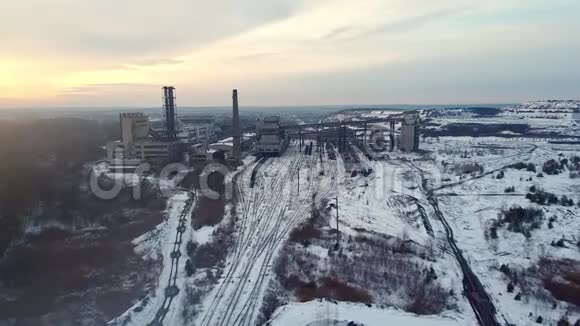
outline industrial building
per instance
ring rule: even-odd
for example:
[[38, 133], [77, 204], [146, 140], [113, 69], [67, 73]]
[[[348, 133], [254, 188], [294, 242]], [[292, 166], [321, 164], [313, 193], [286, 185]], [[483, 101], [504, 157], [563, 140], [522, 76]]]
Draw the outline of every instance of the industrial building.
[[419, 116], [416, 114], [409, 114], [404, 116], [401, 125], [401, 129], [399, 146], [402, 151], [407, 152], [414, 152], [418, 151], [419, 147], [418, 126], [419, 120]]
[[[222, 151], [225, 153], [226, 158], [233, 158], [234, 154], [234, 137], [230, 137], [213, 143], [208, 146], [209, 150]], [[255, 135], [254, 133], [243, 133], [241, 141], [241, 150], [248, 150], [253, 142]]]
[[163, 102], [164, 120], [152, 121], [142, 113], [121, 113], [119, 117], [121, 139], [107, 144], [107, 154], [111, 170], [125, 172], [133, 170], [142, 162], [157, 164], [179, 161], [183, 159], [195, 164], [200, 163], [204, 164], [212, 160], [223, 158], [236, 165], [240, 163], [242, 146], [251, 139], [253, 135], [248, 134], [245, 142], [240, 129], [237, 99], [237, 90], [233, 90], [233, 136], [221, 141], [215, 142], [215, 122], [213, 117], [203, 116], [177, 116], [175, 108], [175, 89], [171, 86], [164, 86], [163, 91]]
[[110, 162], [116, 165], [123, 165], [121, 166], [133, 165], [137, 162], [142, 161], [146, 161], [154, 163], [162, 163], [168, 161], [174, 161], [178, 159], [180, 145], [178, 141], [169, 141], [159, 140], [152, 136], [148, 117], [141, 113], [122, 113], [120, 116], [121, 140], [109, 143], [107, 146], [107, 156]]
[[203, 116], [179, 116], [178, 119], [178, 123], [181, 129], [185, 134], [187, 138], [187, 142], [192, 143], [209, 143], [215, 139], [215, 122], [213, 117]]
[[272, 116], [257, 121], [256, 130], [256, 150], [258, 155], [267, 156], [277, 156], [284, 152], [288, 144], [288, 140], [283, 130], [280, 125], [280, 117]]
[[161, 164], [179, 160], [183, 143], [178, 139], [176, 127], [174, 96], [174, 88], [169, 86], [163, 87], [164, 99], [165, 126], [163, 130], [157, 130], [153, 129], [149, 117], [141, 113], [120, 113], [120, 122], [121, 140], [107, 144], [107, 157], [113, 170], [129, 170], [137, 165], [142, 161], [146, 161], [155, 164]]
[[[305, 139], [316, 140], [318, 144], [326, 142], [330, 142], [335, 144], [339, 152], [343, 152], [348, 148], [348, 143], [357, 144], [374, 152], [387, 149], [392, 152], [397, 148], [405, 152], [414, 152], [419, 150], [419, 125], [420, 121], [418, 112], [412, 111], [381, 118], [367, 118], [344, 121], [334, 121], [281, 126], [280, 130], [287, 131], [283, 135], [287, 138], [299, 140], [302, 147]], [[258, 130], [263, 129], [265, 134], [274, 133], [266, 123], [258, 124]], [[258, 152], [267, 153], [267, 140], [263, 138]]]

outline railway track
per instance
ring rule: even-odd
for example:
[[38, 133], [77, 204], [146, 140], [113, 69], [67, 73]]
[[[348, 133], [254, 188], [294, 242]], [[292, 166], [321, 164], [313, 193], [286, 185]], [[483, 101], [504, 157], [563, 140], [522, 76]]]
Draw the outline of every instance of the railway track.
[[[246, 198], [251, 198], [251, 202], [239, 202], [246, 220], [242, 222], [240, 233], [239, 247], [234, 255], [228, 267], [228, 271], [200, 322], [200, 325], [252, 325], [261, 304], [261, 298], [267, 282], [268, 271], [273, 260], [277, 249], [291, 229], [306, 216], [312, 203], [310, 199], [315, 191], [316, 170], [315, 169], [317, 157], [305, 155], [298, 150], [293, 150], [293, 158], [280, 158], [271, 160], [282, 160], [289, 163], [283, 171], [279, 171], [266, 183], [263, 179], [255, 180], [255, 186], [247, 193], [243, 193], [245, 189], [238, 189]], [[306, 163], [311, 167], [308, 171], [308, 186], [300, 192], [306, 199], [294, 203], [293, 189], [298, 179], [295, 173]], [[321, 195], [325, 195], [332, 190], [335, 179], [333, 176], [331, 185]], [[289, 204], [293, 205], [294, 211], [288, 212]], [[261, 168], [257, 166], [252, 171], [256, 171]], [[323, 196], [319, 196], [316, 201], [319, 202]]]
[[179, 216], [179, 224], [178, 224], [172, 251], [170, 255], [171, 259], [170, 275], [164, 294], [164, 298], [161, 306], [156, 313], [155, 318], [147, 325], [152, 326], [161, 326], [170, 309], [175, 297], [176, 297], [180, 290], [177, 284], [177, 279], [181, 254], [180, 250], [183, 240], [183, 235], [187, 228], [188, 216], [190, 214], [194, 200], [194, 196], [190, 192], [190, 197], [185, 203], [185, 205]]
[[[277, 248], [286, 238], [286, 236], [295, 225], [298, 224], [309, 211], [311, 206], [306, 199], [290, 218], [285, 226], [280, 226], [277, 233], [271, 241], [267, 252], [268, 252], [265, 263], [262, 266], [258, 277], [259, 279], [253, 288], [249, 300], [246, 301], [240, 313], [234, 321], [233, 325], [251, 325], [254, 320], [255, 315], [259, 308], [261, 301], [263, 287], [266, 281], [267, 271], [271, 263]], [[314, 169], [310, 169], [309, 173], [310, 181], [308, 191], [306, 198], [310, 198], [314, 190], [314, 185], [313, 181], [316, 174]], [[321, 201], [334, 187], [334, 182], [315, 200], [317, 206]], [[316, 159], [311, 160], [311, 164], [315, 163]], [[332, 178], [333, 181], [336, 179]]]
[[250, 187], [250, 188], [254, 188], [256, 177], [258, 172], [260, 168], [264, 163], [267, 159], [267, 157], [262, 157], [254, 167], [251, 174]]
[[456, 259], [463, 273], [463, 280], [464, 294], [468, 300], [473, 310], [480, 325], [485, 326], [500, 326], [496, 316], [497, 311], [490, 296], [487, 293], [484, 286], [472, 270], [455, 241], [453, 230], [447, 221], [439, 208], [437, 199], [433, 194], [433, 189], [429, 187], [427, 179], [423, 171], [411, 162], [407, 164], [420, 173], [423, 189], [426, 194], [428, 202], [433, 208], [436, 216], [443, 226], [446, 232], [447, 240]]
[[[256, 243], [258, 243], [251, 252], [247, 262], [243, 267], [243, 271], [237, 286], [234, 291], [233, 295], [226, 299], [228, 303], [226, 310], [220, 317], [220, 321], [218, 325], [229, 325], [235, 309], [239, 302], [244, 289], [249, 278], [252, 270], [258, 262], [258, 260], [270, 239], [272, 233], [272, 229], [266, 230], [268, 227], [265, 223], [270, 223], [274, 216], [283, 216], [286, 211], [288, 201], [289, 201], [291, 192], [283, 193], [284, 184], [280, 183], [279, 195], [274, 198], [276, 203], [278, 204], [277, 211], [268, 214], [270, 205], [264, 205], [267, 217], [267, 219], [259, 229], [263, 230], [257, 237]], [[255, 219], [256, 224], [261, 222], [262, 217]], [[302, 162], [302, 155], [301, 159], [293, 162], [299, 162], [296, 167]], [[292, 170], [288, 172], [292, 175]]]
[[[272, 214], [266, 214], [270, 209], [269, 205], [259, 203], [264, 203], [267, 196], [267, 190], [270, 190], [269, 203], [279, 202], [282, 198], [283, 179], [287, 177], [293, 168], [298, 164], [296, 159], [291, 161], [289, 155], [274, 159], [289, 164], [281, 164], [285, 168], [268, 181], [270, 183], [265, 183], [261, 179], [250, 195], [251, 200], [242, 214], [244, 220], [240, 234], [240, 239], [234, 252], [236, 252], [228, 266], [227, 272], [210, 304], [203, 318], [200, 322], [201, 325], [209, 325], [220, 319], [220, 314], [216, 315], [219, 305], [226, 296], [226, 291], [229, 290], [230, 284], [234, 282], [233, 278], [243, 262], [243, 257], [248, 253], [253, 241], [258, 241], [263, 238], [264, 228], [257, 228], [260, 222], [267, 222], [272, 218]], [[263, 191], [255, 191], [258, 187]], [[252, 217], [252, 221], [247, 221]], [[301, 156], [297, 158], [301, 159]]]

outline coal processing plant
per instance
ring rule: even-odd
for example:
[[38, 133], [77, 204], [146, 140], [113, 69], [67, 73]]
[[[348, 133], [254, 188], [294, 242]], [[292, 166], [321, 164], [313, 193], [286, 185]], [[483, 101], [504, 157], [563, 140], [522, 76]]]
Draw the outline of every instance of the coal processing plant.
[[[216, 129], [213, 117], [193, 115], [178, 115], [176, 109], [176, 100], [175, 89], [172, 85], [162, 87], [163, 95], [163, 120], [154, 120], [141, 112], [128, 112], [119, 114], [120, 139], [107, 144], [107, 158], [110, 164], [110, 170], [118, 172], [130, 172], [142, 163], [146, 162], [157, 166], [173, 162], [192, 162], [201, 163], [213, 160], [218, 158], [235, 166], [240, 163], [241, 157], [242, 135], [239, 123], [239, 113], [237, 101], [237, 90], [233, 90], [233, 113], [232, 126], [233, 134], [231, 138], [220, 140], [216, 139]], [[246, 138], [252, 139], [253, 135], [245, 133]]]
[[416, 113], [410, 112], [392, 116], [386, 119], [373, 119], [350, 121], [337, 121], [306, 124], [291, 124], [283, 125], [279, 116], [268, 116], [258, 119], [255, 125], [241, 130], [239, 112], [238, 91], [234, 89], [232, 93], [232, 117], [231, 136], [218, 140], [214, 118], [209, 116], [178, 114], [176, 108], [176, 94], [174, 86], [163, 86], [162, 91], [163, 96], [162, 111], [162, 119], [153, 119], [142, 112], [128, 112], [119, 114], [120, 139], [107, 144], [107, 157], [110, 164], [110, 170], [118, 172], [130, 172], [144, 162], [157, 166], [173, 162], [181, 162], [196, 166], [206, 164], [213, 161], [227, 162], [230, 166], [234, 167], [240, 164], [244, 154], [254, 154], [259, 157], [268, 156], [278, 156], [284, 153], [290, 142], [297, 141], [303, 146], [306, 140], [315, 141], [318, 147], [323, 143], [334, 143], [339, 152], [343, 152], [348, 143], [366, 146], [371, 142], [375, 142], [383, 136], [376, 138], [377, 126], [381, 126], [388, 135], [383, 141], [390, 146], [391, 151], [397, 148], [405, 152], [418, 151], [418, 130], [419, 118]]

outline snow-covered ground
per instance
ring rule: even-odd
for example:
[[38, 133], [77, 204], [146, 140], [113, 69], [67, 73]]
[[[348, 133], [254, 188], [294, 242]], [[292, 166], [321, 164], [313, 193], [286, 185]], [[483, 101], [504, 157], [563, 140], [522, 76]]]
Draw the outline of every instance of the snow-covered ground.
[[[432, 152], [437, 162], [427, 161], [416, 163], [424, 168], [437, 166], [446, 181], [435, 193], [439, 200], [439, 207], [453, 228], [458, 246], [462, 249], [472, 268], [484, 285], [494, 302], [502, 319], [518, 325], [533, 324], [539, 315], [546, 321], [554, 323], [567, 314], [572, 322], [580, 317], [580, 310], [565, 302], [556, 300], [557, 304], [530, 295], [518, 300], [513, 299], [520, 290], [517, 285], [512, 294], [505, 291], [510, 280], [498, 269], [504, 264], [519, 270], [526, 270], [537, 265], [541, 258], [580, 260], [580, 251], [575, 245], [580, 239], [580, 210], [577, 205], [571, 206], [554, 205], [542, 206], [530, 202], [525, 196], [531, 186], [553, 193], [560, 198], [563, 194], [577, 202], [580, 198], [580, 185], [576, 179], [571, 179], [567, 171], [557, 175], [545, 175], [541, 178], [534, 172], [503, 167], [520, 162], [535, 164], [539, 172], [546, 160], [580, 155], [578, 145], [555, 145], [548, 142], [494, 138], [445, 137], [437, 141], [428, 140], [421, 148]], [[486, 239], [485, 232], [502, 211], [515, 206], [539, 208], [544, 213], [545, 219], [539, 230], [533, 230], [530, 238], [503, 228], [499, 230], [497, 240]], [[460, 176], [451, 170], [449, 166], [476, 163], [483, 166], [484, 172], [497, 171], [479, 178]], [[551, 246], [552, 242], [560, 239], [570, 240], [570, 244], [563, 248]], [[514, 186], [515, 192], [505, 195], [505, 188]], [[551, 229], [547, 226], [549, 217], [556, 217]], [[504, 177], [498, 180], [497, 175], [503, 169]], [[442, 160], [447, 163], [447, 169], [441, 165]]]
[[450, 317], [436, 316], [419, 316], [407, 313], [391, 308], [382, 308], [358, 304], [342, 302], [333, 302], [322, 300], [317, 300], [303, 303], [293, 303], [280, 308], [274, 314], [271, 324], [273, 326], [295, 326], [299, 325], [312, 326], [332, 325], [341, 326], [357, 325], [372, 326], [396, 325], [407, 326], [462, 326], [475, 325], [467, 323], [463, 320], [458, 320]]
[[[578, 145], [552, 144], [546, 138], [458, 137], [425, 138], [420, 144], [423, 154], [388, 153], [388, 159], [370, 161], [357, 151], [365, 168], [374, 171], [368, 176], [350, 176], [342, 159], [320, 161], [317, 155], [306, 156], [294, 142], [283, 156], [266, 160], [263, 164], [247, 159], [237, 178], [236, 216], [227, 216], [235, 222], [234, 245], [229, 250], [221, 276], [211, 290], [203, 296], [195, 320], [183, 320], [182, 309], [188, 302], [185, 289], [197, 284], [185, 275], [183, 262], [174, 268], [171, 255], [175, 248], [176, 235], [189, 193], [180, 193], [171, 198], [167, 213], [167, 221], [155, 230], [135, 240], [136, 250], [146, 257], [163, 260], [163, 270], [154, 293], [138, 302], [111, 324], [145, 325], [154, 320], [163, 312], [165, 325], [256, 325], [265, 292], [273, 275], [272, 266], [290, 231], [309, 217], [313, 200], [338, 198], [340, 233], [354, 237], [361, 232], [395, 237], [432, 250], [436, 256], [429, 263], [439, 277], [437, 282], [452, 293], [453, 300], [447, 310], [436, 316], [416, 316], [391, 307], [327, 301], [293, 302], [277, 309], [271, 320], [272, 325], [322, 325], [330, 320], [336, 325], [347, 325], [351, 321], [369, 325], [477, 325], [476, 315], [463, 293], [463, 273], [449, 245], [447, 227], [436, 217], [439, 209], [452, 231], [457, 246], [495, 305], [498, 320], [519, 325], [533, 324], [539, 315], [552, 324], [566, 314], [572, 322], [580, 317], [579, 310], [566, 302], [526, 295], [520, 301], [513, 298], [519, 291], [518, 284], [512, 294], [505, 291], [509, 280], [499, 267], [505, 264], [520, 271], [528, 271], [543, 258], [580, 260], [580, 251], [573, 245], [554, 247], [551, 243], [563, 238], [571, 244], [580, 241], [580, 210], [578, 206], [541, 206], [532, 203], [524, 197], [532, 185], [560, 196], [566, 194], [576, 202], [580, 199], [580, 187], [576, 179], [569, 178], [568, 173], [538, 177], [537, 173], [507, 167], [516, 163], [534, 163], [539, 170], [547, 160], [580, 155]], [[576, 118], [571, 112], [541, 112], [548, 104], [528, 104], [507, 110], [493, 118], [481, 118], [471, 115], [435, 118], [444, 123], [528, 123], [534, 128], [549, 130], [575, 130]], [[529, 237], [500, 228], [496, 240], [489, 240], [485, 233], [501, 211], [517, 205], [542, 209], [547, 221]], [[199, 245], [211, 240], [215, 227], [190, 230], [189, 224], [181, 243], [194, 239]], [[314, 245], [305, 249], [323, 264], [329, 254], [326, 248]], [[166, 306], [167, 286], [172, 276], [179, 291], [173, 298], [173, 304]], [[385, 117], [395, 112], [378, 110], [366, 113], [364, 118]], [[346, 111], [329, 120], [359, 119]], [[250, 187], [251, 174], [259, 165], [255, 187]], [[569, 104], [556, 107], [562, 110], [576, 110]], [[473, 172], [463, 173], [459, 171], [476, 166]], [[557, 217], [548, 229], [547, 218]], [[514, 191], [506, 195], [505, 188], [514, 186]], [[431, 198], [437, 197], [438, 207], [434, 207]], [[422, 173], [429, 188], [422, 183]], [[560, 115], [556, 119], [544, 115]], [[425, 189], [433, 189], [433, 197]]]
[[[166, 290], [169, 284], [173, 285], [180, 289], [173, 301], [181, 302], [185, 293], [183, 285], [186, 277], [183, 265], [185, 260], [181, 259], [181, 263], [173, 264], [172, 252], [179, 248], [191, 239], [192, 232], [180, 232], [184, 235], [179, 236], [180, 231], [179, 226], [190, 224], [183, 221], [183, 215], [191, 216], [192, 204], [191, 193], [183, 191], [176, 194], [168, 200], [168, 204], [166, 212], [166, 220], [155, 229], [141, 236], [133, 241], [136, 246], [135, 250], [146, 259], [163, 260], [162, 271], [157, 283], [157, 287], [153, 290], [151, 295], [140, 300], [131, 307], [123, 314], [110, 322], [111, 325], [147, 325], [153, 322], [162, 308], [167, 310], [163, 322], [168, 325], [181, 324], [179, 311], [183, 308], [178, 304], [169, 304], [166, 300]], [[180, 240], [178, 244], [176, 239]]]
[[215, 287], [203, 301], [203, 308], [195, 321], [195, 325], [254, 325], [261, 305], [264, 291], [271, 276], [271, 265], [278, 250], [292, 227], [310, 215], [311, 196], [316, 193], [321, 197], [333, 191], [335, 167], [326, 165], [326, 177], [322, 180], [318, 174], [319, 164], [316, 156], [305, 156], [296, 145], [292, 145], [282, 157], [268, 159], [261, 168], [254, 188], [249, 188], [252, 169], [249, 169], [241, 175], [238, 184], [241, 197], [237, 208], [238, 222], [238, 232], [235, 245], [227, 259], [224, 275]]

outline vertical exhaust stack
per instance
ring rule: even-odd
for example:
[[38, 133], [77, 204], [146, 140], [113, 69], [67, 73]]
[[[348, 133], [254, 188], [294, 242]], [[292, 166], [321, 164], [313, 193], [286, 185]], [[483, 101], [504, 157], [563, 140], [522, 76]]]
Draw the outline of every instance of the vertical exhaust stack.
[[241, 132], [239, 116], [238, 103], [238, 98], [237, 89], [234, 89], [232, 98], [233, 100], [233, 141], [233, 159], [236, 164], [240, 164], [241, 160]]
[[175, 88], [172, 86], [163, 86], [164, 98], [164, 104], [166, 124], [166, 135], [167, 139], [172, 140], [177, 139], [177, 134], [175, 124], [175, 97], [174, 92]]

